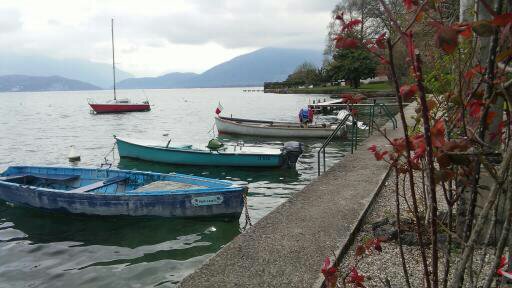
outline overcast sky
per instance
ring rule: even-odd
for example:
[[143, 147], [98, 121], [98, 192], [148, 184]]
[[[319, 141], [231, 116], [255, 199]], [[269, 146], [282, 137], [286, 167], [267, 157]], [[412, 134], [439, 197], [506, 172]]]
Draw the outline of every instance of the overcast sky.
[[154, 76], [169, 72], [201, 72], [236, 56], [264, 47], [286, 47], [322, 49], [324, 45], [326, 30], [330, 17], [330, 12], [338, 0], [135, 0], [0, 0], [0, 53], [24, 53], [49, 56], [56, 58], [77, 58], [106, 63], [111, 62], [110, 39], [110, 19], [115, 18], [116, 63], [120, 68], [137, 76]]

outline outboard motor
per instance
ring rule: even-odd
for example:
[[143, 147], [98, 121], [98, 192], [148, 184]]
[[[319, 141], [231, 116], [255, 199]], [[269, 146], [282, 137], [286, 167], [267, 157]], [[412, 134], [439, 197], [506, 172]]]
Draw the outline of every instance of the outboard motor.
[[298, 142], [294, 141], [291, 141], [284, 143], [284, 147], [282, 149], [284, 153], [285, 159], [285, 164], [287, 168], [295, 168], [298, 159], [303, 152], [303, 143]]

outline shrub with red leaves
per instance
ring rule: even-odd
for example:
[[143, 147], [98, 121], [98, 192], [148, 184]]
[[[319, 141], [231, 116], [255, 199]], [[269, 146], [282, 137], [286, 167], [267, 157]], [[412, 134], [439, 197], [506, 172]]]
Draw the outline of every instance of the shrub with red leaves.
[[326, 257], [323, 264], [321, 269], [321, 273], [324, 275], [325, 281], [329, 288], [330, 287], [335, 287], [338, 277], [338, 269], [334, 266], [329, 257]]
[[354, 49], [358, 47], [360, 42], [355, 39], [351, 38], [346, 38], [342, 36], [337, 36], [339, 37], [336, 37], [335, 47], [338, 49]]

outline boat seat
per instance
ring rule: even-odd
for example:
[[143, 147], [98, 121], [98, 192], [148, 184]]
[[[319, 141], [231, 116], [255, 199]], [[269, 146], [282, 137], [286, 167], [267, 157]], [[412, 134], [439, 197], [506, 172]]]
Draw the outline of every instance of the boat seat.
[[106, 186], [124, 181], [128, 179], [128, 177], [124, 176], [115, 176], [102, 181], [100, 181], [84, 186], [71, 190], [67, 191], [73, 193], [82, 193], [87, 192], [101, 188]]

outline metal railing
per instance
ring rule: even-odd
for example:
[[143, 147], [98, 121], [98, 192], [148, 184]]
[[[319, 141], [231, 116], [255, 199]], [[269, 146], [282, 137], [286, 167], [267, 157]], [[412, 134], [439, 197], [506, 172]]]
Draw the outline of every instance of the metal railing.
[[[319, 177], [321, 173], [321, 160], [323, 160], [323, 171], [325, 172], [326, 168], [325, 151], [326, 147], [330, 144], [336, 135], [338, 135], [342, 127], [347, 127], [346, 123], [351, 116], [352, 118], [351, 137], [350, 141], [351, 149], [352, 154], [356, 148], [357, 150], [358, 142], [358, 133], [359, 131], [357, 114], [353, 115], [352, 113], [348, 113], [342, 120], [335, 129], [324, 142], [321, 147], [317, 152], [318, 172]], [[369, 115], [368, 132], [368, 137], [373, 133], [374, 129], [375, 109], [378, 108], [380, 109], [379, 115], [383, 112], [392, 123], [394, 130], [398, 127], [397, 121], [395, 116], [389, 109], [386, 104], [382, 103], [377, 103], [374, 99], [374, 103], [364, 104], [344, 104], [348, 111], [352, 111], [352, 108], [359, 107], [370, 107]], [[321, 159], [320, 155], [323, 151], [323, 156]]]
[[354, 118], [350, 112], [349, 114], [345, 115], [345, 116], [336, 127], [335, 129], [324, 142], [322, 145], [322, 147], [318, 150], [317, 154], [318, 164], [318, 174], [319, 176], [321, 172], [320, 169], [320, 154], [323, 150], [323, 163], [324, 173], [326, 169], [325, 154], [325, 149], [330, 142], [331, 142], [334, 137], [340, 133], [341, 128], [346, 127], [346, 123], [351, 116], [353, 119], [353, 123], [357, 123]]

